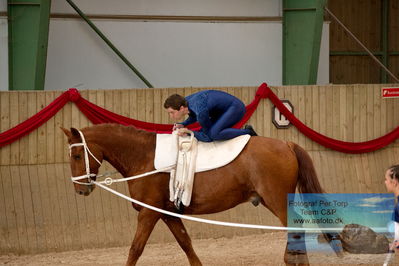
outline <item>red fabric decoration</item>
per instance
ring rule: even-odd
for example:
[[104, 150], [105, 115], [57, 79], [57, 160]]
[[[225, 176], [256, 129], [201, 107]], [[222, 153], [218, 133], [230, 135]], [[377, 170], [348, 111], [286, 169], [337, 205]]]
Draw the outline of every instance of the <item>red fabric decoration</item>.
[[[167, 124], [158, 124], [145, 122], [129, 118], [113, 113], [94, 104], [81, 97], [80, 93], [76, 89], [72, 88], [65, 92], [57, 98], [50, 104], [38, 113], [17, 126], [6, 131], [0, 134], [0, 147], [7, 145], [28, 134], [46, 122], [53, 116], [69, 101], [73, 101], [86, 117], [94, 124], [105, 123], [117, 123], [125, 125], [132, 125], [140, 129], [160, 133], [170, 133], [172, 129], [173, 125]], [[399, 127], [382, 137], [370, 141], [353, 143], [333, 139], [320, 134], [306, 126], [293, 115], [264, 82], [258, 89], [252, 102], [246, 106], [246, 112], [242, 120], [233, 127], [237, 128], [241, 128], [250, 118], [256, 109], [261, 99], [268, 98], [293, 125], [302, 133], [316, 142], [326, 147], [345, 153], [362, 153], [374, 151], [386, 146], [396, 140], [399, 136]], [[197, 123], [189, 126], [190, 130], [199, 130], [201, 126]]]
[[[79, 98], [75, 103], [77, 106], [93, 124], [106, 123], [117, 123], [125, 125], [132, 125], [137, 128], [142, 129], [148, 131], [159, 133], [171, 133], [172, 131], [173, 125], [167, 124], [161, 124], [149, 123], [125, 117], [114, 113], [104, 109], [88, 101], [83, 98]], [[246, 112], [242, 120], [233, 126], [236, 128], [241, 128], [249, 119], [252, 115], [256, 109], [261, 99], [267, 95], [268, 86], [264, 83], [259, 87], [254, 99], [250, 104], [246, 106]], [[199, 130], [201, 126], [197, 123], [187, 126], [191, 130]]]
[[23, 122], [12, 128], [0, 134], [0, 147], [10, 144], [28, 134], [39, 127], [46, 122], [58, 112], [70, 99], [70, 95], [68, 90], [62, 94], [51, 103], [39, 112]]
[[345, 153], [365, 153], [377, 150], [384, 147], [388, 145], [394, 141], [399, 137], [399, 126], [389, 133], [383, 136], [373, 140], [362, 142], [347, 142], [333, 139], [323, 135], [311, 129], [305, 125], [292, 114], [272, 91], [268, 97], [271, 101], [279, 110], [298, 130], [311, 139], [316, 142], [328, 148]]
[[80, 94], [76, 88], [70, 88], [68, 91], [70, 101], [75, 102], [77, 102], [81, 97], [82, 96]]

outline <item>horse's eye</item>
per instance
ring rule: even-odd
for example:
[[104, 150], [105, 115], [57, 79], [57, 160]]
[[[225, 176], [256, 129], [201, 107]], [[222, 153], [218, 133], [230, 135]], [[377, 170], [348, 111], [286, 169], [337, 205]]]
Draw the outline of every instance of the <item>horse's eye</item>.
[[79, 155], [73, 155], [73, 158], [76, 160], [80, 160], [81, 158], [82, 157], [78, 154]]

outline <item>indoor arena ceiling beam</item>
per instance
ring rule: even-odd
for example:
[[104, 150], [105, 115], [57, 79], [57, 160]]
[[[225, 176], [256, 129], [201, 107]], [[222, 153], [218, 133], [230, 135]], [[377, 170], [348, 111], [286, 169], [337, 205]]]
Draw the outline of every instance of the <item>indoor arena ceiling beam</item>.
[[15, 0], [8, 0], [8, 12], [9, 56], [9, 90], [43, 90], [44, 88], [48, 40], [50, 6], [51, 0], [31, 0], [27, 1]]
[[86, 22], [98, 35], [117, 55], [141, 80], [145, 83], [148, 88], [153, 88], [153, 86], [140, 72], [137, 68], [133, 66], [133, 65], [115, 46], [97, 27], [84, 13], [84, 12], [79, 9], [77, 5], [76, 6], [72, 0], [66, 0], [71, 6], [80, 16], [80, 17], [86, 21]]
[[320, 50], [324, 13], [324, 8], [326, 4], [327, 0], [283, 0], [283, 85], [297, 85], [316, 84]]

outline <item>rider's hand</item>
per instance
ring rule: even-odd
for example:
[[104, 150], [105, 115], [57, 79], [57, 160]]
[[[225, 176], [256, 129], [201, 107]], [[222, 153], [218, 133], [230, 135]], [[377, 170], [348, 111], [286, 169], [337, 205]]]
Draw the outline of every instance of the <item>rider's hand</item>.
[[184, 128], [184, 125], [180, 124], [174, 124], [172, 131], [174, 131], [180, 128]]
[[178, 136], [187, 136], [188, 135], [186, 131], [184, 130], [179, 130], [181, 129], [185, 129], [183, 126], [182, 128], [178, 128], [177, 133]]

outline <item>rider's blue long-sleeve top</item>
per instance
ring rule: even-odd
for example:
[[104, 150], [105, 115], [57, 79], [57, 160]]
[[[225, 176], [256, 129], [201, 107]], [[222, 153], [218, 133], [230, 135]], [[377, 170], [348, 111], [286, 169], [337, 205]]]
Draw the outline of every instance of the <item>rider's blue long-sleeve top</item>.
[[202, 128], [199, 132], [194, 132], [195, 137], [200, 141], [209, 142], [213, 140], [209, 137], [208, 133], [214, 122], [230, 107], [235, 104], [242, 104], [239, 99], [227, 93], [221, 91], [211, 90], [205, 90], [193, 94], [186, 97], [187, 103], [188, 101], [189, 117], [185, 121], [180, 124], [186, 126], [195, 122], [198, 121]]

